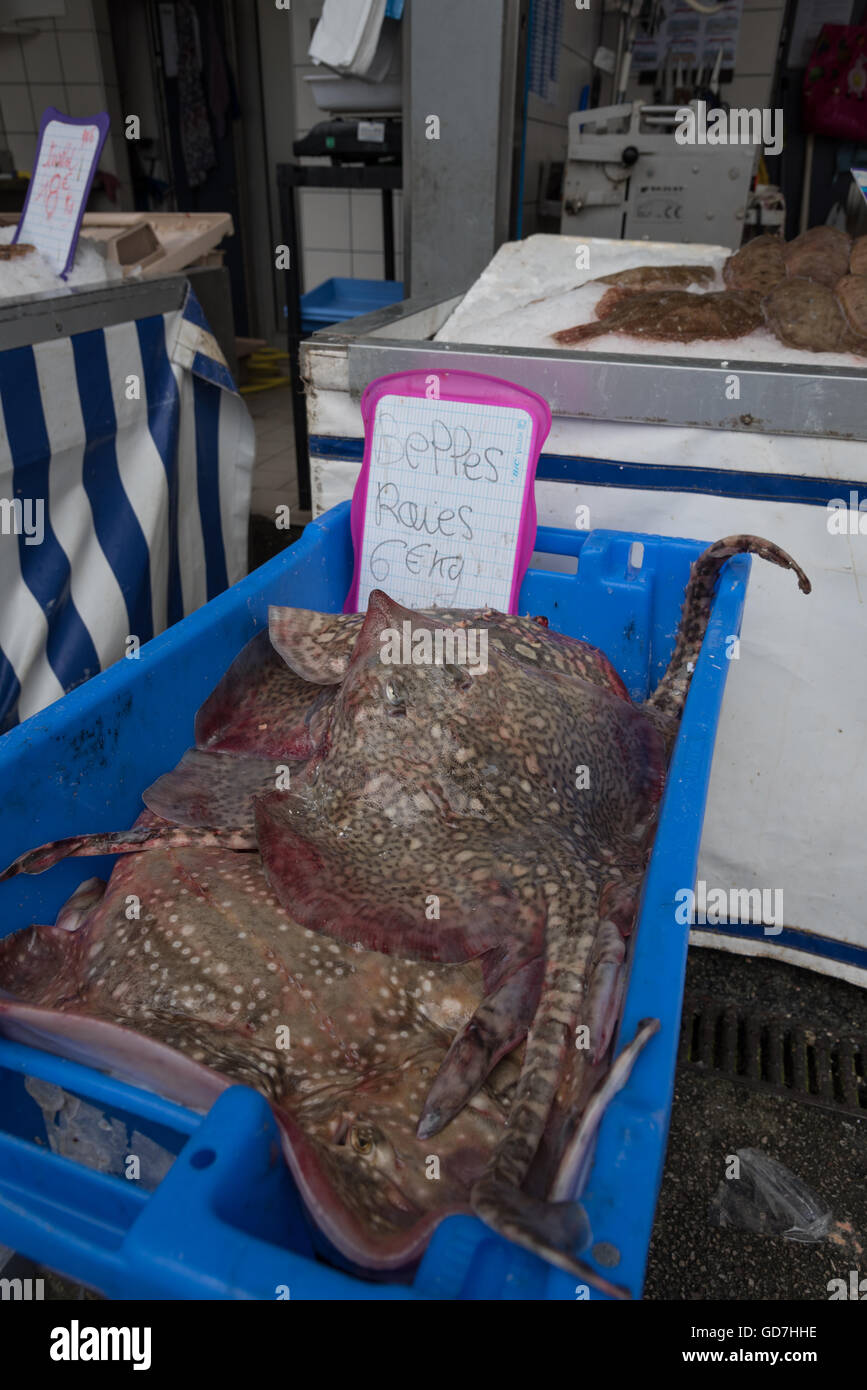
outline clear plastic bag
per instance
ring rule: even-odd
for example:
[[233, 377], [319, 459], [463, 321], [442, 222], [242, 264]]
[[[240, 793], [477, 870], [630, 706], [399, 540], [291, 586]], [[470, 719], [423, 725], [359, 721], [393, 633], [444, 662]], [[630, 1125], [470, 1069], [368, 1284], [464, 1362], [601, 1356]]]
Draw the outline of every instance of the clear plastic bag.
[[783, 1165], [758, 1150], [746, 1148], [735, 1151], [740, 1164], [740, 1176], [724, 1179], [710, 1205], [709, 1218], [712, 1225], [728, 1227], [768, 1236], [782, 1236], [787, 1239], [809, 1243], [822, 1241], [829, 1232], [833, 1220], [831, 1210], [821, 1198]]

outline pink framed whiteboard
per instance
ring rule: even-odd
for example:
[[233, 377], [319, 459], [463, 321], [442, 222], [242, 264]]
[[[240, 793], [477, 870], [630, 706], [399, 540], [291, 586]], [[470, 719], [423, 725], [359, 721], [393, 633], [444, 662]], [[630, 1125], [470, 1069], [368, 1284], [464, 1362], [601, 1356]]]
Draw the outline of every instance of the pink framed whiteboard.
[[343, 611], [365, 610], [370, 590], [380, 588], [406, 607], [491, 607], [515, 613], [521, 583], [536, 541], [534, 484], [538, 458], [551, 426], [551, 411], [541, 395], [506, 381], [469, 371], [422, 371], [391, 374], [369, 384], [360, 400], [365, 432], [364, 460], [352, 499], [351, 527], [355, 556], [353, 582]]

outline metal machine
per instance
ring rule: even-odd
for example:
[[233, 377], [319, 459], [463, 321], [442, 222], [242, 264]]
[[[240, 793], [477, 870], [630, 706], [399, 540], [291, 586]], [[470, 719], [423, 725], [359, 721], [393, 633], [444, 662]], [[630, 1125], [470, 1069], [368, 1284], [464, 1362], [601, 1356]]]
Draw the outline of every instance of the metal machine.
[[678, 108], [632, 102], [570, 114], [560, 231], [569, 235], [721, 244], [736, 247], [741, 243], [750, 185], [759, 148], [758, 144], [698, 145], [679, 144], [674, 137]]

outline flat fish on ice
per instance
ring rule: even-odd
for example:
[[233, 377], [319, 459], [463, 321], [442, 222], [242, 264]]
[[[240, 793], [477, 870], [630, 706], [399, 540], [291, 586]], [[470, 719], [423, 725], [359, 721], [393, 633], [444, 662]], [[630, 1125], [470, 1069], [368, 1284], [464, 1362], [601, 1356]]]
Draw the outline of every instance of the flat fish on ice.
[[725, 283], [730, 288], [765, 294], [786, 277], [786, 264], [784, 254], [784, 242], [778, 235], [764, 234], [753, 239], [726, 260], [722, 272]]
[[849, 274], [861, 276], [867, 275], [867, 235], [858, 238], [853, 242], [850, 254], [849, 265]]
[[780, 341], [789, 347], [816, 352], [844, 352], [854, 350], [856, 342], [834, 290], [815, 280], [795, 278], [781, 282], [762, 300], [762, 310], [768, 327]]
[[850, 238], [841, 230], [826, 226], [816, 226], [805, 231], [784, 245], [783, 252], [787, 275], [791, 278], [812, 280], [832, 288], [848, 270], [851, 246]]
[[759, 297], [747, 291], [731, 290], [713, 293], [692, 293], [682, 290], [673, 290], [637, 293], [622, 287], [613, 287], [600, 302], [604, 316], [599, 320], [557, 332], [551, 336], [566, 347], [610, 333], [616, 333], [648, 340], [683, 342], [731, 339], [746, 336], [762, 325], [762, 315]]
[[841, 278], [834, 287], [834, 293], [850, 332], [857, 341], [856, 351], [863, 355], [867, 353], [867, 274], [854, 274], [850, 273]]
[[585, 283], [611, 285], [646, 291], [681, 288], [694, 284], [704, 286], [712, 284], [716, 278], [716, 272], [712, 266], [692, 265], [642, 266], [614, 272]]

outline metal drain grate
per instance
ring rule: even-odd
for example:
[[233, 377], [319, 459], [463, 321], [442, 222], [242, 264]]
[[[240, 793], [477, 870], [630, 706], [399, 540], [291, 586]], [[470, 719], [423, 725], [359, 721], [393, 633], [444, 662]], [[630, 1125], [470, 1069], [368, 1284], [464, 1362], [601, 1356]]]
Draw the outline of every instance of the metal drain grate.
[[867, 1117], [867, 1036], [834, 1037], [825, 1031], [788, 1020], [765, 1016], [705, 997], [686, 995], [684, 1003], [678, 1061], [749, 1086], [825, 1108]]

